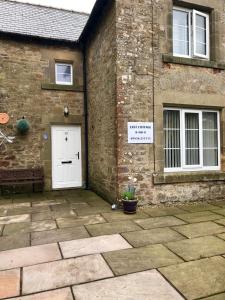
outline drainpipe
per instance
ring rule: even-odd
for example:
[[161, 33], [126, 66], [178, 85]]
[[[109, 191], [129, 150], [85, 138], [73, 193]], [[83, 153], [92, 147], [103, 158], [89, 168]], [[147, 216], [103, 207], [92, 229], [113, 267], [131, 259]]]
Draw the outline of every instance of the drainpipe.
[[85, 126], [85, 172], [86, 184], [85, 188], [88, 189], [89, 189], [89, 159], [88, 154], [89, 150], [88, 145], [88, 105], [87, 86], [87, 78], [86, 51], [85, 45], [83, 43], [82, 47], [83, 59], [83, 73], [84, 97], [84, 108]]

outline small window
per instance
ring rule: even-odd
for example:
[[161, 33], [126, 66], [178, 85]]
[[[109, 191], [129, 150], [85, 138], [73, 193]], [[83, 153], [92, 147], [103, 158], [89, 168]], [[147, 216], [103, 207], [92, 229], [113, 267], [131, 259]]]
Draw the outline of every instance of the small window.
[[220, 170], [220, 139], [219, 116], [219, 112], [214, 111], [189, 110], [168, 108], [164, 110], [164, 147], [165, 167], [165, 171], [180, 171], [211, 170]]
[[71, 64], [57, 63], [56, 62], [55, 68], [55, 72], [56, 84], [68, 85], [72, 85], [73, 83], [73, 68]]
[[186, 57], [193, 57], [200, 58], [209, 59], [209, 15], [205, 13], [200, 12], [196, 10], [191, 10], [182, 8], [174, 7], [173, 12], [173, 53], [175, 56]]

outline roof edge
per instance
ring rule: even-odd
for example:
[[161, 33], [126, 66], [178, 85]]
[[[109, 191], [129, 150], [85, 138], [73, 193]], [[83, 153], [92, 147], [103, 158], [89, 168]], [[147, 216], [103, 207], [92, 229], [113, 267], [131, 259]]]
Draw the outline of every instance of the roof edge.
[[97, 0], [92, 10], [88, 20], [78, 40], [79, 44], [80, 43], [84, 42], [90, 30], [90, 29], [95, 27], [96, 20], [98, 16], [105, 6], [106, 7], [109, 2], [114, 0]]
[[50, 9], [62, 11], [74, 13], [83, 15], [88, 16], [91, 14], [83, 12], [67, 9], [54, 7], [52, 6], [47, 6], [39, 4], [37, 4], [26, 2], [22, 2], [15, 0], [4, 0], [2, 1], [8, 2], [17, 3], [21, 5], [26, 5], [38, 7]]

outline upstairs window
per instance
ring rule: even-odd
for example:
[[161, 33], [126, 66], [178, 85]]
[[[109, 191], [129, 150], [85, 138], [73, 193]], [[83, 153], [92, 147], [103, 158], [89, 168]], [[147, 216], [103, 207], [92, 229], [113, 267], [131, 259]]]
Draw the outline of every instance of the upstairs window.
[[180, 171], [215, 170], [220, 170], [220, 135], [219, 116], [219, 112], [215, 111], [195, 110], [166, 108], [164, 111], [164, 147], [165, 167], [165, 171]]
[[198, 58], [209, 59], [209, 48], [210, 50], [209, 41], [209, 15], [205, 13], [200, 12], [196, 10], [191, 10], [183, 8], [174, 7], [173, 10], [173, 55], [176, 56], [192, 58]]
[[72, 64], [58, 63], [56, 63], [55, 68], [55, 72], [56, 84], [68, 85], [72, 85], [73, 83], [73, 69]]

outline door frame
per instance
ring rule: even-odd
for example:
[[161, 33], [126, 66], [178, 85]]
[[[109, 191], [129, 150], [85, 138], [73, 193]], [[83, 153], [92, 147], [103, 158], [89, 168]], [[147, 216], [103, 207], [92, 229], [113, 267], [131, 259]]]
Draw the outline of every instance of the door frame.
[[[62, 124], [52, 124], [50, 125], [51, 139], [51, 186], [52, 190], [65, 190], [81, 188], [83, 187], [83, 169], [82, 152], [83, 154], [82, 147], [82, 124], [64, 124], [60, 123]], [[80, 179], [81, 185], [79, 186], [74, 187], [70, 187], [54, 188], [53, 185], [53, 175], [54, 169], [53, 150], [53, 128], [55, 127], [79, 127], [80, 129], [80, 156], [81, 174]]]

